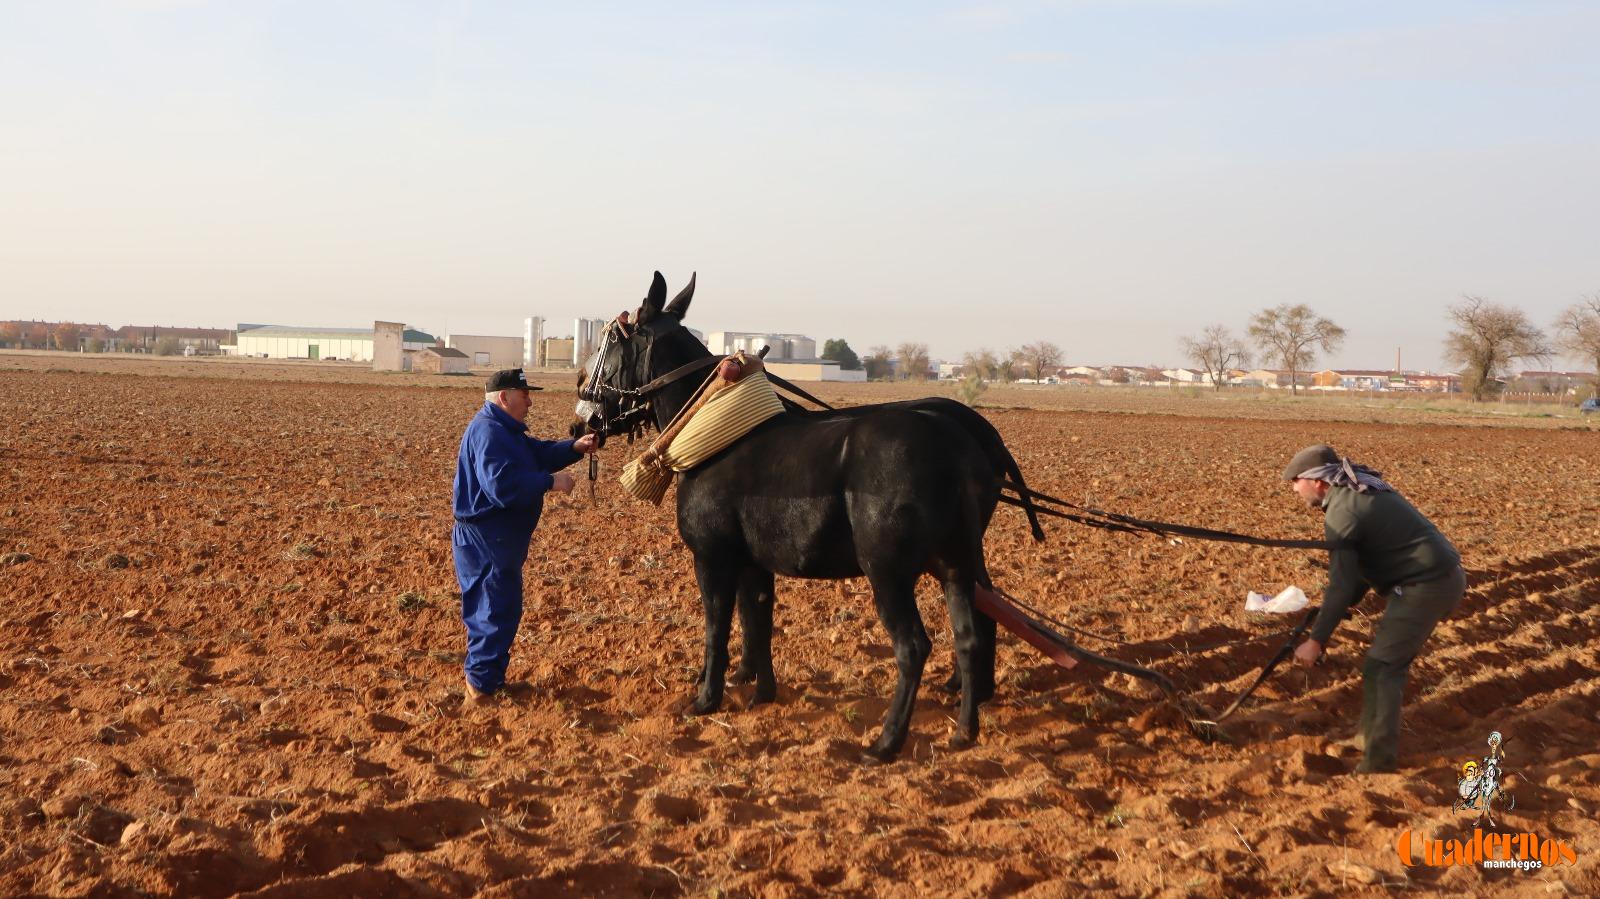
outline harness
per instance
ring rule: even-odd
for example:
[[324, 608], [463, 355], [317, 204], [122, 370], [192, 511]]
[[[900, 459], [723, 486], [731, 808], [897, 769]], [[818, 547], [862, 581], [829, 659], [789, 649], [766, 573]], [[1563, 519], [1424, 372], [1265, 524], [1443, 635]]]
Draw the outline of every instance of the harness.
[[[649, 372], [656, 336], [648, 331], [641, 360], [632, 360], [632, 336], [621, 322], [613, 321], [606, 326], [592, 364], [586, 372], [578, 392], [578, 398], [599, 404], [600, 427], [595, 430], [607, 437], [627, 434], [630, 440], [644, 424], [643, 416], [648, 412], [655, 395], [668, 386], [699, 374], [718, 365], [737, 354], [706, 356], [681, 365], [635, 388], [626, 388], [607, 383], [601, 377], [606, 355], [613, 345], [620, 343], [624, 358], [619, 367]], [[769, 371], [764, 374], [771, 383], [824, 409], [831, 410], [835, 408], [787, 380]], [[617, 398], [619, 411], [615, 418], [606, 418], [604, 399], [609, 395]], [[758, 356], [765, 357], [765, 347]], [[632, 401], [624, 408], [624, 400]]]

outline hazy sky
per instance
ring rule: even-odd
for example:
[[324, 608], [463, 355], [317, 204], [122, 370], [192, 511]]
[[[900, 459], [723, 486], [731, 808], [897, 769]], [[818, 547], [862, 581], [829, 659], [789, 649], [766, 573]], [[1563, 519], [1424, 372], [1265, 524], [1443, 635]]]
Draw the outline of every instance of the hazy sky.
[[519, 334], [524, 315], [543, 314], [564, 334], [573, 315], [607, 315], [636, 305], [656, 268], [677, 288], [696, 269], [701, 285], [688, 323], [700, 329], [795, 331], [866, 347], [921, 339], [937, 358], [1049, 338], [1074, 362], [1178, 362], [1180, 337], [1213, 322], [1241, 331], [1255, 309], [1303, 301], [1346, 327], [1350, 338], [1330, 364], [1386, 368], [1402, 346], [1407, 367], [1439, 366], [1444, 307], [1469, 292], [1522, 307], [1541, 326], [1600, 282], [1600, 4], [1589, 2], [1183, 2], [806, 3], [248, 2], [0, 2], [0, 317], [229, 327], [241, 321], [338, 327], [395, 319], [437, 332]]

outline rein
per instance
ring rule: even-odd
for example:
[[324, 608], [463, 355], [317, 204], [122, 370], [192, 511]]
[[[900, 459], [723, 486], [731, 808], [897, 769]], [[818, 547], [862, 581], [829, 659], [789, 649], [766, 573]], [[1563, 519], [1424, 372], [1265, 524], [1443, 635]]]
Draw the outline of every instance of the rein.
[[[1316, 549], [1334, 550], [1344, 548], [1344, 543], [1336, 541], [1266, 538], [1226, 531], [1173, 523], [1147, 520], [1069, 502], [1002, 479], [1001, 489], [1017, 492], [1017, 498], [1002, 494], [1001, 501], [1024, 508], [1033, 508], [1039, 512], [1096, 528], [1131, 533], [1149, 533], [1161, 536], [1181, 536], [1196, 539], [1277, 548]], [[1076, 514], [1036, 505], [1039, 501], [1074, 510]]]

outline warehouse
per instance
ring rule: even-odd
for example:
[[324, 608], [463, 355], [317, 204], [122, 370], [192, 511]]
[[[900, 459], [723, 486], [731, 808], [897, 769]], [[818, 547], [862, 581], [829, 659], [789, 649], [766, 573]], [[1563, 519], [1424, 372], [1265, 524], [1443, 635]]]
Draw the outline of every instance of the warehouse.
[[[338, 360], [369, 362], [373, 361], [374, 333], [373, 328], [304, 328], [270, 325], [239, 324], [235, 354], [246, 357], [279, 359]], [[438, 342], [433, 336], [419, 330], [405, 329], [403, 350], [419, 350], [435, 346]]]
[[450, 334], [446, 339], [447, 346], [463, 353], [471, 365], [482, 368], [506, 369], [523, 366], [525, 355], [524, 338], [516, 336], [499, 336]]

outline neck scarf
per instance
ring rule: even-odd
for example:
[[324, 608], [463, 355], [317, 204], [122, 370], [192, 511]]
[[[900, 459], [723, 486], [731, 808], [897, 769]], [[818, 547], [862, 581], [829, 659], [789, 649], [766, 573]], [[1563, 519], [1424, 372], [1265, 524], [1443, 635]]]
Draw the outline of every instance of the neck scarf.
[[1319, 480], [1323, 481], [1334, 487], [1343, 487], [1360, 493], [1377, 492], [1396, 492], [1392, 486], [1383, 480], [1380, 472], [1352, 462], [1346, 457], [1340, 457], [1338, 462], [1321, 465], [1308, 469], [1300, 474], [1300, 478]]

